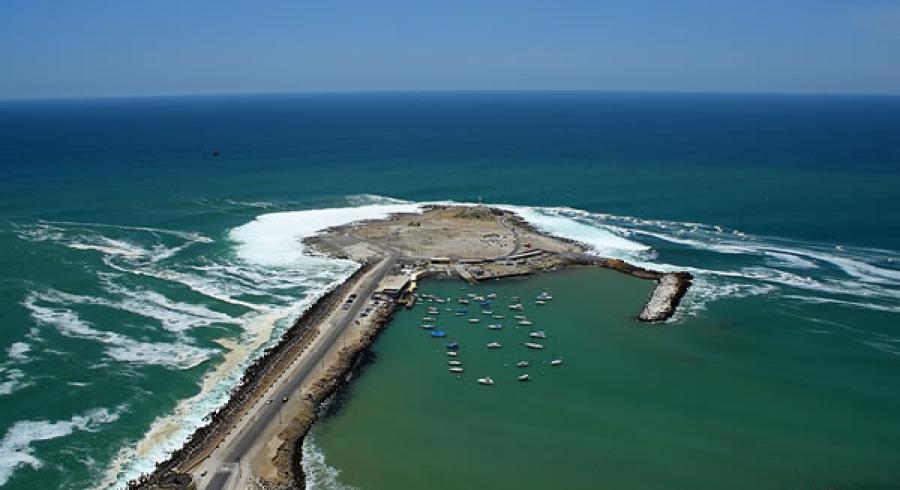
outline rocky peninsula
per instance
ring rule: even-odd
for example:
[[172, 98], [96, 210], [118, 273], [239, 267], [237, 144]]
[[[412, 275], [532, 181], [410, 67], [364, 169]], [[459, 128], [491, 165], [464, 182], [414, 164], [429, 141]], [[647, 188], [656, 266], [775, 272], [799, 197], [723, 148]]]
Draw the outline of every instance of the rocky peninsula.
[[383, 219], [356, 222], [328, 229], [306, 240], [305, 246], [327, 256], [349, 259], [364, 265], [345, 282], [315, 303], [284, 335], [280, 342], [262, 355], [248, 368], [226, 405], [210, 415], [208, 424], [198, 429], [181, 449], [175, 452], [152, 473], [130, 483], [129, 487], [163, 489], [304, 488], [301, 443], [318, 416], [319, 407], [346, 381], [358, 359], [387, 324], [396, 308], [416, 302], [417, 282], [430, 277], [460, 278], [472, 283], [570, 267], [604, 267], [657, 283], [642, 311], [636, 313], [636, 322], [659, 323], [671, 318], [691, 283], [691, 275], [685, 272], [663, 273], [637, 267], [621, 260], [601, 258], [591, 254], [587, 246], [542, 232], [511, 211], [483, 206], [430, 206], [417, 213], [394, 214]]

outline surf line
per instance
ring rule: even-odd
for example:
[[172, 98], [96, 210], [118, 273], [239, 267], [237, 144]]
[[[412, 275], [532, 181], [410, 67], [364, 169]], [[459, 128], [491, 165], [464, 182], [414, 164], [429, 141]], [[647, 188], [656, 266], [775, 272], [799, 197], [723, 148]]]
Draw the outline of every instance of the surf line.
[[209, 415], [209, 423], [197, 429], [184, 446], [158, 465], [154, 471], [128, 483], [128, 488], [155, 488], [165, 484], [194, 484], [199, 488], [227, 488], [234, 484], [303, 488], [302, 442], [317, 419], [321, 405], [348, 380], [361, 354], [370, 347], [398, 307], [415, 305], [418, 282], [428, 278], [458, 278], [473, 283], [579, 266], [600, 266], [658, 283], [635, 321], [658, 324], [670, 319], [693, 281], [688, 272], [656, 272], [632, 265], [622, 260], [596, 257], [586, 245], [542, 232], [513, 211], [484, 206], [429, 205], [415, 211], [393, 213], [384, 218], [339, 225], [304, 239], [304, 246], [320, 254], [364, 264], [350, 278], [320, 299], [287, 330], [279, 343], [270, 348], [250, 366], [224, 406]]

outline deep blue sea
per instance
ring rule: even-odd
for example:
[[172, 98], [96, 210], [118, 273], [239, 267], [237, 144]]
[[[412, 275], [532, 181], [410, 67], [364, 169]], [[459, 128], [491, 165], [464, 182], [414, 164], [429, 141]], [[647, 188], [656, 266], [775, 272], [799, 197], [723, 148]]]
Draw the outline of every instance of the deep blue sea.
[[[666, 270], [691, 270], [698, 283], [669, 327], [714, 353], [725, 344], [737, 362], [758, 362], [761, 372], [780, 373], [778, 393], [804, 393], [801, 406], [821, 410], [819, 424], [807, 428], [826, 447], [842, 448], [813, 462], [846, 455], [844, 472], [829, 480], [839, 488], [899, 488], [900, 422], [900, 97], [858, 96], [613, 93], [484, 93], [372, 93], [0, 101], [0, 392], [0, 487], [22, 489], [116, 487], [177, 447], [207, 413], [223, 401], [245, 364], [326, 289], [351, 273], [355, 265], [303, 254], [299, 239], [334, 222], [310, 210], [353, 207], [355, 215], [372, 215], [425, 202], [446, 201], [512, 205], [541, 228], [591, 244], [599, 253]], [[279, 212], [285, 226], [270, 235], [254, 233], [255, 218]], [[773, 379], [742, 378], [742, 370], [727, 382], [773, 394]], [[802, 425], [804, 415], [785, 410], [769, 428]], [[828, 432], [839, 421], [859, 429]]]

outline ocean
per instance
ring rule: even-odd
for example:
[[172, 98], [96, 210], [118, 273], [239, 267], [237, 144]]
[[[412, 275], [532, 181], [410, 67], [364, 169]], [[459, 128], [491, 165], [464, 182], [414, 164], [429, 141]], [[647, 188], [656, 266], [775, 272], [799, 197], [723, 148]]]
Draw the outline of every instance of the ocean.
[[[530, 383], [486, 391], [447, 376], [433, 346], [412, 326], [418, 313], [402, 312], [374, 346], [375, 355], [333, 415], [316, 428], [306, 450], [318, 487], [396, 488], [397, 470], [385, 461], [390, 454], [418, 455], [405, 468], [411, 482], [480, 477], [498, 489], [547, 486], [534, 469], [511, 474], [516, 464], [536, 464], [548, 477], [560, 470], [572, 475], [572, 488], [723, 488], [891, 488], [900, 485], [900, 216], [900, 97], [602, 93], [364, 93], [12, 101], [0, 101], [0, 378], [0, 488], [116, 488], [179, 445], [226, 396], [245, 366], [314, 300], [351, 273], [357, 265], [304, 253], [298, 241], [324, 227], [434, 202], [483, 203], [507, 206], [548, 232], [586, 242], [598, 253], [659, 270], [689, 270], [697, 280], [677, 315], [664, 327], [642, 327], [632, 322], [647, 285], [600, 271], [576, 271], [495, 285], [531, 295], [543, 287], [562, 293], [543, 313], [567, 360], [562, 368]], [[418, 386], [408, 404], [392, 404], [376, 395]], [[377, 422], [400, 409], [411, 425], [388, 429]], [[528, 427], [532, 438], [516, 446], [532, 459], [516, 458], [509, 438]], [[451, 457], [476, 446], [496, 450], [497, 461], [476, 450], [458, 462]], [[426, 288], [449, 293], [458, 283], [427, 283]], [[614, 305], [590, 298], [623, 295]], [[417, 377], [401, 376], [427, 360]], [[562, 417], [572, 403], [585, 409]], [[439, 438], [414, 442], [416, 432]], [[464, 402], [484, 409], [465, 414]], [[527, 400], [544, 400], [539, 412]]]

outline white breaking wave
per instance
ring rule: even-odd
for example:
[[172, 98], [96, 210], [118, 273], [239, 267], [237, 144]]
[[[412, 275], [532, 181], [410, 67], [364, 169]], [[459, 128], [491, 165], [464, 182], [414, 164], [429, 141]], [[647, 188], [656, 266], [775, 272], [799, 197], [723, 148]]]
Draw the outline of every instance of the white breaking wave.
[[336, 260], [312, 255], [305, 251], [302, 240], [328, 228], [358, 221], [384, 218], [390, 214], [406, 212], [419, 212], [422, 208], [416, 204], [382, 204], [350, 207], [280, 212], [260, 215], [251, 222], [233, 229], [228, 236], [237, 243], [237, 256], [246, 262], [271, 267], [284, 267], [296, 265], [301, 262], [320, 264], [332, 263]]
[[141, 342], [116, 332], [99, 330], [94, 328], [74, 311], [68, 308], [58, 306], [54, 307], [43, 306], [38, 303], [54, 303], [65, 297], [64, 293], [52, 290], [45, 292], [31, 292], [23, 302], [34, 320], [40, 325], [52, 327], [64, 336], [96, 341], [106, 345], [105, 353], [114, 360], [138, 364], [163, 366], [168, 368], [187, 369], [194, 367], [205, 361], [218, 351], [184, 344], [155, 343]]
[[34, 443], [67, 436], [76, 431], [85, 431], [94, 432], [101, 426], [117, 420], [122, 409], [111, 411], [104, 408], [97, 408], [80, 415], [75, 415], [69, 420], [52, 422], [44, 420], [32, 420], [19, 421], [12, 425], [0, 441], [0, 486], [5, 485], [18, 467], [29, 466], [35, 469], [41, 468], [43, 463], [35, 454]]

